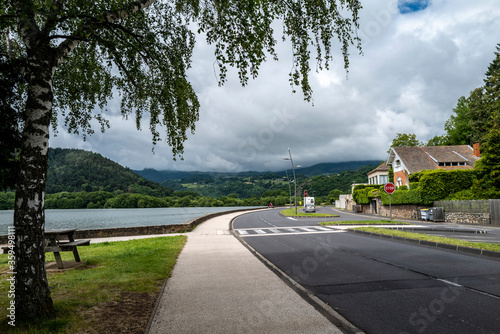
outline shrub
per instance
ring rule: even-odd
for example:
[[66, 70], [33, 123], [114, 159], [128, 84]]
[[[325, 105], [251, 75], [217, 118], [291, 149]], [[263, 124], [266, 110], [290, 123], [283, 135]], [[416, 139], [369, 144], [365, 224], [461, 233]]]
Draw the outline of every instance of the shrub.
[[432, 170], [430, 171], [422, 171], [419, 179], [420, 181], [417, 190], [421, 192], [423, 204], [430, 205], [435, 201], [444, 199], [451, 194], [464, 190], [470, 189], [476, 179], [475, 174], [473, 170], [453, 170], [449, 171], [443, 170]]
[[[422, 204], [422, 198], [420, 190], [411, 189], [409, 190], [397, 190], [392, 194], [390, 199], [391, 205], [399, 205], [418, 204]], [[389, 196], [386, 192], [381, 192], [382, 205], [389, 205]]]
[[368, 204], [371, 202], [372, 198], [378, 196], [378, 189], [376, 188], [372, 185], [367, 186], [365, 185], [358, 185], [354, 187], [353, 196], [354, 201], [358, 204]]

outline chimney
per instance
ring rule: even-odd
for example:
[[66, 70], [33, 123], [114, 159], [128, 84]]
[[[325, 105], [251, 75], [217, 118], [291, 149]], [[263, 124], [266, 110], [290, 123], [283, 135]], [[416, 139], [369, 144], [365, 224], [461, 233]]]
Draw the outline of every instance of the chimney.
[[479, 142], [474, 142], [473, 145], [473, 152], [475, 156], [479, 158], [480, 156], [480, 149]]

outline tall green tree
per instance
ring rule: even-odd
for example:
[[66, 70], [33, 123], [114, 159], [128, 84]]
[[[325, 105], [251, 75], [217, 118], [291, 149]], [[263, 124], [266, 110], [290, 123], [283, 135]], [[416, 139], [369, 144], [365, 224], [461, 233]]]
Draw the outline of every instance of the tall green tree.
[[[102, 112], [110, 98], [121, 98], [120, 111], [125, 116], [134, 115], [139, 129], [143, 115], [147, 115], [153, 143], [163, 139], [171, 146], [174, 156], [181, 156], [188, 131], [194, 132], [199, 110], [199, 102], [186, 74], [191, 62], [196, 30], [204, 33], [208, 43], [215, 45], [215, 58], [219, 67], [220, 84], [226, 82], [227, 66], [237, 67], [240, 82], [244, 85], [258, 74], [260, 65], [269, 57], [277, 60], [274, 22], [279, 20], [283, 29], [282, 36], [290, 40], [294, 59], [289, 81], [293, 88], [300, 87], [306, 100], [310, 100], [312, 92], [309, 82], [310, 60], [314, 53], [318, 69], [328, 68], [333, 58], [331, 51], [334, 37], [339, 40], [345, 68], [349, 66], [349, 49], [352, 44], [360, 45], [354, 31], [358, 26], [358, 16], [361, 6], [359, 0], [282, 1], [200, 0], [9, 0], [0, 2], [0, 14], [3, 46], [7, 49], [17, 50], [16, 57], [26, 61], [21, 71], [26, 82], [22, 112], [23, 124], [19, 176], [17, 180], [14, 222], [16, 233], [16, 318], [21, 319], [35, 318], [52, 313], [52, 303], [44, 266], [43, 232], [45, 224], [44, 195], [46, 183], [50, 125], [57, 127], [58, 116], [62, 117], [70, 132], [88, 135], [94, 133], [90, 123], [97, 121], [103, 130], [109, 125]], [[158, 132], [157, 125], [163, 125], [167, 132], [163, 136]]]
[[486, 140], [485, 136], [492, 128], [494, 118], [500, 107], [500, 50], [500, 44], [498, 44], [494, 60], [490, 64], [486, 73], [485, 86], [473, 90], [467, 100], [467, 104], [469, 108], [468, 115], [468, 125], [470, 132], [468, 136], [470, 141], [468, 144], [478, 141], [481, 143]]
[[471, 130], [470, 137], [470, 143], [478, 142], [482, 142], [485, 135], [489, 132], [491, 125], [492, 116], [491, 111], [489, 105], [489, 97], [483, 86], [472, 91], [468, 99], [468, 104], [470, 109], [469, 113], [469, 117], [468, 124]]
[[492, 128], [485, 137], [481, 147], [481, 158], [476, 163], [474, 168], [476, 171], [478, 180], [472, 188], [477, 197], [489, 199], [492, 198], [500, 198], [500, 116], [497, 112], [492, 122]]
[[495, 58], [488, 68], [486, 74], [485, 85], [482, 91], [482, 111], [484, 114], [483, 126], [481, 128], [485, 135], [480, 137], [481, 157], [475, 165], [478, 177], [478, 182], [474, 185], [473, 190], [479, 197], [486, 198], [500, 198], [500, 100], [500, 44], [498, 44], [495, 54]]
[[498, 94], [499, 89], [498, 84], [498, 75], [500, 72], [500, 42], [496, 47], [495, 57], [488, 67], [486, 74], [486, 78], [484, 79], [485, 85], [486, 88], [495, 90]]
[[444, 127], [447, 134], [447, 145], [470, 145], [473, 136], [473, 132], [470, 124], [469, 123], [471, 115], [470, 110], [469, 101], [463, 96], [458, 99], [457, 106], [453, 110], [454, 114], [447, 120]]

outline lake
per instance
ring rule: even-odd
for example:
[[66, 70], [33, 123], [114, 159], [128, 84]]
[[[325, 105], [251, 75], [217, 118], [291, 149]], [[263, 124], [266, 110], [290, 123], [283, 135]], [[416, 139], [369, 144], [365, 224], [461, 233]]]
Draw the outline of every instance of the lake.
[[[142, 209], [138, 208], [128, 209], [60, 209], [46, 210], [46, 229], [74, 228], [81, 229], [92, 229], [143, 226], [181, 224], [200, 216], [210, 213], [220, 212], [238, 209], [242, 209], [242, 207], [187, 207], [185, 208], [148, 208]], [[0, 210], [0, 235], [7, 235], [7, 227], [13, 225], [13, 210]]]

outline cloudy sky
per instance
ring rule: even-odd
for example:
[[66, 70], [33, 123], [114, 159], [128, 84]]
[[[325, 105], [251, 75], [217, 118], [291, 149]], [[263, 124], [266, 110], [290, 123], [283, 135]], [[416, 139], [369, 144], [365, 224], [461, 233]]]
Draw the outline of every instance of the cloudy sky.
[[269, 61], [262, 67], [258, 78], [242, 88], [236, 75], [230, 75], [225, 86], [219, 87], [214, 72], [213, 49], [201, 40], [197, 44], [189, 76], [201, 103], [200, 118], [194, 135], [190, 135], [185, 145], [184, 160], [173, 161], [172, 150], [161, 141], [152, 152], [151, 136], [146, 122], [143, 131], [136, 131], [134, 119], [124, 120], [120, 117], [108, 116], [112, 127], [103, 134], [97, 132], [85, 142], [78, 135], [71, 135], [60, 129], [58, 135], [51, 138], [51, 147], [79, 148], [95, 152], [133, 169], [154, 168], [160, 170], [219, 171], [257, 171], [282, 170], [290, 167], [289, 161], [283, 161], [290, 149], [296, 165], [308, 166], [323, 162], [339, 162], [357, 160], [382, 160], [387, 158], [386, 152], [397, 133], [415, 133], [419, 140], [424, 141], [444, 133], [444, 123], [450, 116], [460, 96], [468, 96], [471, 90], [483, 85], [484, 74], [494, 57], [495, 47], [500, 41], [500, 7], [497, 0], [472, 1], [468, 0], [372, 0], [364, 2], [358, 34], [362, 39], [363, 55], [359, 55], [355, 48], [351, 49], [349, 74], [345, 72], [340, 52], [336, 50], [336, 59], [330, 71], [311, 74], [314, 104], [304, 101], [300, 90], [293, 95], [287, 79], [291, 68], [291, 52], [288, 44], [277, 47], [280, 62]]

